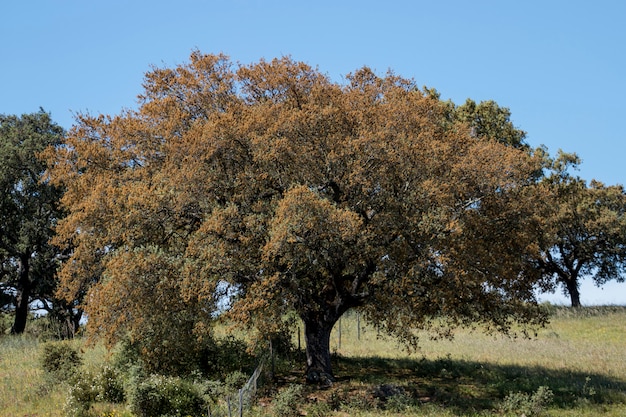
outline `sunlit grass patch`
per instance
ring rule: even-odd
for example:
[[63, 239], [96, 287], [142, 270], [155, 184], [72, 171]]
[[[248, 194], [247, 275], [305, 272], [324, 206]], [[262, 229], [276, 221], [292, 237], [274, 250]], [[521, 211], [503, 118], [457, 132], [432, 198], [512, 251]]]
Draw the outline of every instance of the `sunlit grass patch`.
[[62, 403], [63, 394], [50, 389], [45, 385], [43, 371], [39, 365], [39, 344], [36, 338], [27, 335], [23, 336], [0, 336], [0, 417], [14, 417], [34, 414], [44, 416], [62, 416], [57, 404]]

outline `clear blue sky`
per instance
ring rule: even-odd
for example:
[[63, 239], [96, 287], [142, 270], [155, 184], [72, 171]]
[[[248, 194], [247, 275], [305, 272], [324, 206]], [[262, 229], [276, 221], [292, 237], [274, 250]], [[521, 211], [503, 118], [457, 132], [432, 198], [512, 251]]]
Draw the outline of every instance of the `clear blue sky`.
[[[623, 163], [626, 152], [626, 0], [431, 1], [363, 0], [323, 0], [304, 2], [280, 0], [149, 1], [141, 0], [22, 0], [1, 2], [0, 9], [0, 81], [0, 114], [32, 113], [42, 107], [64, 128], [72, 126], [74, 113], [113, 114], [135, 106], [145, 72], [153, 65], [171, 67], [186, 62], [192, 50], [229, 55], [233, 61], [245, 63], [287, 55], [317, 67], [337, 81], [344, 75], [366, 65], [382, 74], [390, 68], [400, 75], [437, 89], [443, 97], [460, 104], [468, 97], [478, 101], [492, 99], [511, 109], [513, 122], [528, 133], [527, 141], [533, 146], [546, 145], [552, 155], [559, 149], [578, 153], [583, 160], [579, 175], [588, 180], [594, 178], [609, 184], [626, 183], [626, 170]], [[626, 304], [626, 284], [612, 284], [599, 291], [583, 283], [582, 302], [588, 304], [604, 302]]]

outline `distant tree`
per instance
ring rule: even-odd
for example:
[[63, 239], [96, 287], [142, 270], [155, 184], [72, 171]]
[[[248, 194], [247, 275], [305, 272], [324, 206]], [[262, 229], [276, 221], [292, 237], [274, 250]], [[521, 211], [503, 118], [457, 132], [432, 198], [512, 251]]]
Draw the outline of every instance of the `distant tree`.
[[582, 179], [569, 173], [568, 168], [574, 168], [580, 164], [580, 159], [574, 154], [559, 152], [558, 156], [550, 162], [550, 172], [544, 179], [542, 184], [548, 191], [550, 198], [544, 218], [545, 224], [544, 232], [541, 236], [542, 255], [538, 262], [539, 266], [554, 283], [562, 286], [565, 294], [569, 296], [573, 307], [580, 307], [580, 281], [587, 276], [599, 287], [611, 280], [623, 283], [626, 270], [626, 194], [622, 185], [607, 186], [597, 181], [591, 181], [589, 185]]
[[81, 117], [67, 137], [66, 146], [49, 155], [54, 164], [51, 174], [55, 183], [68, 187], [63, 201], [70, 213], [59, 225], [57, 243], [70, 242], [77, 248], [60, 273], [62, 290], [71, 297], [78, 288], [88, 288], [89, 328], [113, 340], [125, 333], [141, 334], [143, 324], [171, 309], [195, 321], [191, 327], [197, 336], [221, 301], [228, 318], [268, 335], [281, 329], [288, 312], [295, 312], [305, 324], [308, 381], [331, 381], [330, 330], [345, 311], [357, 307], [382, 330], [411, 345], [417, 343], [416, 329], [426, 329], [445, 336], [456, 326], [484, 324], [487, 330], [510, 332], [513, 322], [528, 326], [540, 325], [546, 319], [533, 294], [542, 275], [526, 261], [536, 255], [535, 237], [539, 226], [530, 195], [541, 161], [527, 152], [485, 137], [470, 135], [471, 126], [450, 116], [450, 107], [409, 80], [390, 74], [381, 78], [365, 67], [348, 76], [346, 85], [335, 84], [311, 66], [284, 58], [233, 68], [227, 57], [192, 53], [191, 63], [172, 69], [155, 69], [147, 74], [139, 108], [113, 117]]
[[49, 146], [58, 146], [62, 141], [64, 130], [52, 121], [49, 114], [41, 110], [37, 113], [27, 114], [20, 117], [0, 115], [0, 259], [2, 268], [0, 272], [0, 286], [4, 300], [1, 308], [14, 311], [15, 316], [11, 333], [24, 333], [30, 304], [34, 300], [39, 299], [45, 302], [45, 307], [52, 308], [49, 302], [56, 286], [54, 275], [60, 260], [58, 250], [47, 243], [53, 234], [53, 228], [63, 213], [59, 206], [62, 189], [43, 180], [43, 175], [46, 169], [45, 163], [38, 158], [38, 154]]

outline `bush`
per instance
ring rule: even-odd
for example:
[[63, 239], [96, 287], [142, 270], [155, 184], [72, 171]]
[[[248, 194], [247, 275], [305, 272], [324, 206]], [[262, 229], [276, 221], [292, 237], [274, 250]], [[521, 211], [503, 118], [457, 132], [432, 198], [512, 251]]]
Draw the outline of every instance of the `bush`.
[[184, 417], [192, 415], [201, 415], [205, 408], [205, 405], [200, 390], [192, 383], [177, 377], [169, 377], [153, 375], [146, 380], [138, 384], [136, 388], [131, 394], [129, 399], [131, 411], [138, 417]]
[[64, 406], [64, 412], [66, 417], [85, 417], [89, 416], [89, 410], [91, 406], [96, 400], [98, 395], [98, 391], [96, 381], [96, 376], [90, 372], [86, 371], [79, 374], [81, 375], [74, 380], [74, 383], [69, 390], [65, 405]]
[[249, 376], [240, 371], [234, 371], [227, 375], [224, 379], [224, 383], [229, 390], [236, 392], [244, 386], [248, 380]]
[[405, 411], [411, 407], [415, 405], [415, 400], [405, 392], [390, 396], [387, 400], [385, 406], [389, 410], [395, 412], [401, 412]]
[[3, 312], [0, 312], [0, 336], [6, 334], [8, 334], [11, 328], [12, 324], [12, 318], [10, 315]]
[[273, 400], [274, 415], [282, 417], [296, 417], [300, 415], [298, 408], [298, 406], [302, 404], [303, 400], [303, 386], [298, 384], [292, 384], [280, 391]]
[[124, 401], [124, 392], [122, 384], [116, 371], [109, 366], [104, 365], [96, 374], [89, 371], [84, 371], [74, 377], [72, 386], [69, 390], [64, 409], [66, 417], [79, 417], [88, 416], [91, 405], [95, 402], [120, 403]]
[[100, 402], [119, 403], [124, 402], [125, 397], [124, 392], [124, 388], [117, 370], [110, 366], [106, 365], [101, 368], [101, 369], [95, 379], [95, 386], [97, 393], [96, 401]]
[[204, 396], [206, 402], [213, 403], [217, 403], [218, 399], [230, 393], [229, 388], [225, 386], [223, 382], [218, 380], [204, 380], [198, 383]]
[[331, 406], [327, 403], [322, 401], [318, 401], [310, 404], [306, 407], [306, 415], [313, 417], [325, 417], [331, 414], [332, 410]]
[[539, 416], [543, 413], [545, 407], [552, 403], [554, 395], [552, 391], [547, 386], [540, 386], [534, 394], [523, 393], [519, 392], [515, 393], [510, 393], [503, 401], [501, 409], [504, 413], [528, 417]]
[[45, 372], [55, 380], [62, 382], [68, 381], [74, 377], [82, 363], [78, 350], [73, 347], [69, 342], [48, 342], [43, 345], [43, 349], [41, 357], [41, 365]]
[[168, 353], [163, 355], [154, 353], [152, 349], [143, 342], [124, 339], [116, 346], [113, 362], [116, 367], [123, 371], [138, 364], [149, 374], [158, 374], [172, 376], [193, 377], [199, 374], [210, 379], [217, 379], [236, 371], [250, 372], [254, 369], [255, 359], [247, 350], [247, 344], [243, 341], [231, 336], [220, 339], [215, 339], [207, 337], [202, 341], [193, 340], [188, 342], [184, 349], [180, 347], [178, 351], [169, 343]]
[[248, 372], [254, 369], [254, 358], [247, 350], [247, 343], [232, 336], [228, 336], [221, 339], [215, 340], [211, 343], [206, 345], [203, 352], [203, 362], [202, 370], [205, 375], [214, 378], [229, 374], [238, 371]]

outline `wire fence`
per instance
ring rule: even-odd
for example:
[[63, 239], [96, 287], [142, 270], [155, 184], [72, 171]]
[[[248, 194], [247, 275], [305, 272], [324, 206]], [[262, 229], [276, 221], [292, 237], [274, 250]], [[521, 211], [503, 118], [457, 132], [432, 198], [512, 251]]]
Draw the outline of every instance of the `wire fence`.
[[[246, 382], [237, 392], [226, 395], [221, 398], [221, 406], [216, 406], [214, 409], [208, 408], [208, 417], [231, 417], [236, 416], [243, 417], [245, 411], [250, 409], [254, 403], [254, 399], [257, 394], [259, 386], [264, 384], [263, 376], [267, 377], [270, 380], [274, 378], [275, 370], [275, 354], [271, 339], [269, 341], [268, 350], [262, 355], [257, 366]], [[333, 332], [333, 342], [335, 349], [341, 349], [343, 336], [347, 336], [348, 339], [361, 341], [363, 334], [366, 330], [359, 312], [350, 314], [346, 314], [346, 323], [342, 323], [340, 318]], [[300, 352], [304, 347], [302, 343], [302, 336], [303, 326], [299, 325], [295, 327], [297, 342], [297, 350]]]
[[248, 410], [252, 406], [255, 395], [256, 396], [259, 384], [259, 380], [263, 374], [263, 371], [267, 357], [264, 357], [261, 361], [245, 384], [234, 394], [226, 395], [224, 399], [225, 400], [226, 408], [218, 408], [212, 409], [210, 405], [208, 407], [208, 417], [233, 417], [235, 411], [237, 416], [242, 417], [245, 410]]

